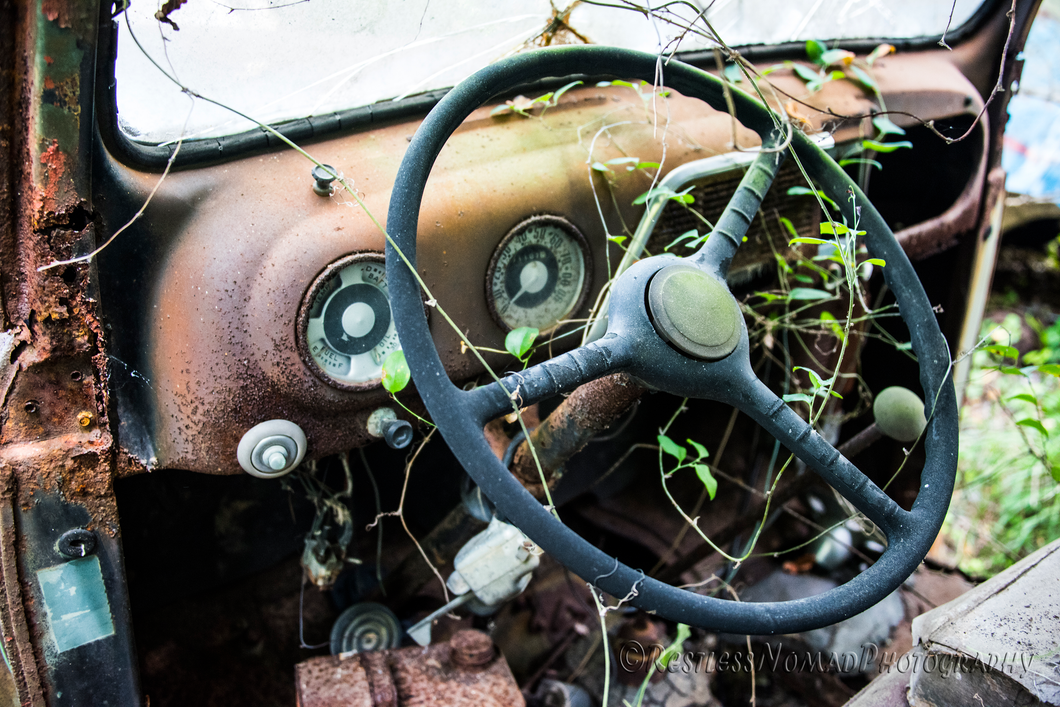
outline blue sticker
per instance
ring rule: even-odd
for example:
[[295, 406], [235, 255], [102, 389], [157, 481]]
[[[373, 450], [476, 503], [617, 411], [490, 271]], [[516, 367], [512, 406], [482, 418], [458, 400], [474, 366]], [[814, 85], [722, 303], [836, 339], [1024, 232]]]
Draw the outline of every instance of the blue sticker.
[[114, 634], [114, 626], [98, 557], [90, 556], [38, 571], [37, 575], [42, 591], [51, 634], [59, 652], [64, 652]]

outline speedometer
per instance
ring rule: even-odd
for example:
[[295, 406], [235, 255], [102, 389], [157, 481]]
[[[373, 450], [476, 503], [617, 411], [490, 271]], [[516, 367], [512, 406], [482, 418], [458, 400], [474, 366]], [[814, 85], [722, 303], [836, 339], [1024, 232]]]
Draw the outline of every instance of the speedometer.
[[373, 386], [381, 376], [382, 363], [387, 356], [400, 347], [391, 312], [383, 258], [376, 254], [359, 254], [346, 257], [329, 266], [315, 281], [308, 292], [299, 321], [299, 345], [303, 357], [319, 377], [331, 384], [358, 389]]
[[540, 214], [519, 223], [504, 237], [493, 255], [487, 274], [487, 300], [494, 319], [504, 328], [532, 327], [544, 331], [551, 329], [578, 309], [584, 300], [590, 286], [591, 256], [585, 239], [575, 226], [563, 218]]

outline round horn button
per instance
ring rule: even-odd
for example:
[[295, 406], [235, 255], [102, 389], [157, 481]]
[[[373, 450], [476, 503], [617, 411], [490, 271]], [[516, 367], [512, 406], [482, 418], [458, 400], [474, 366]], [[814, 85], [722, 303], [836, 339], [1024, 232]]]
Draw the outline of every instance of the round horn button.
[[689, 265], [675, 264], [660, 270], [654, 277], [649, 287], [648, 300], [655, 327], [661, 336], [682, 352], [700, 359], [715, 360], [725, 357], [737, 347], [740, 335], [740, 310], [725, 285], [703, 272]]

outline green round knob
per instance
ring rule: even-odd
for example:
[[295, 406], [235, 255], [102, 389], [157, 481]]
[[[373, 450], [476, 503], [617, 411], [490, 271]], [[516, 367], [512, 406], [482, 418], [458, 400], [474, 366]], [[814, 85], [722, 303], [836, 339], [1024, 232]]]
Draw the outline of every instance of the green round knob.
[[924, 403], [914, 392], [904, 387], [896, 386], [884, 389], [876, 397], [873, 408], [876, 425], [885, 435], [902, 442], [910, 442], [916, 440], [926, 427], [927, 422], [924, 411]]
[[696, 358], [715, 360], [728, 356], [737, 346], [741, 332], [741, 314], [737, 304], [723, 283], [694, 267], [682, 264], [675, 264], [662, 269], [653, 277], [648, 294], [649, 306], [657, 331], [677, 349]]

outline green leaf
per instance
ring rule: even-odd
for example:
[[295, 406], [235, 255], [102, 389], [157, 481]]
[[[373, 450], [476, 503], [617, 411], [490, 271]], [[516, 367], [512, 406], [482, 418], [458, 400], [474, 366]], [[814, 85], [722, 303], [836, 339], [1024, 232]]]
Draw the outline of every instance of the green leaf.
[[1012, 358], [1014, 361], [1018, 359], [1019, 353], [1015, 347], [1002, 345], [991, 345], [984, 347], [985, 350], [1004, 359], [1005, 358]]
[[628, 236], [614, 235], [616, 236], [608, 236], [607, 238], [608, 240], [617, 244], [621, 246]]
[[836, 336], [842, 340], [845, 336], [844, 330], [836, 318], [831, 312], [823, 311], [820, 315], [820, 321], [829, 327], [835, 336]]
[[793, 288], [789, 293], [790, 300], [801, 300], [799, 301], [833, 299], [833, 294], [822, 290], [810, 288]]
[[877, 92], [879, 91], [879, 87], [876, 81], [865, 71], [859, 67], [853, 65], [849, 67], [854, 75], [853, 78], [864, 86], [872, 91]]
[[861, 144], [865, 150], [871, 150], [880, 153], [890, 153], [902, 148], [912, 148], [913, 144], [908, 141], [904, 141], [889, 143], [883, 143], [872, 140], [863, 140]]
[[1043, 425], [1039, 420], [1031, 418], [1025, 418], [1016, 422], [1017, 425], [1034, 428], [1040, 432], [1044, 437], [1048, 438], [1049, 434]]
[[678, 624], [676, 634], [674, 640], [660, 655], [658, 661], [663, 668], [667, 668], [672, 661], [680, 655], [683, 647], [683, 643], [692, 635], [689, 626], [685, 624]]
[[807, 83], [807, 89], [812, 92], [818, 91], [825, 84], [832, 81], [841, 79], [845, 77], [844, 73], [840, 71], [832, 71], [821, 76], [814, 80]]
[[603, 172], [612, 172], [604, 163], [597, 161], [592, 163], [591, 168], [596, 171]]
[[697, 460], [705, 458], [709, 456], [708, 450], [701, 444], [690, 439], [685, 440], [696, 450], [697, 456]]
[[1043, 364], [1050, 360], [1052, 360], [1054, 352], [1050, 349], [1042, 349], [1029, 351], [1023, 356], [1024, 363], [1036, 366]]
[[694, 184], [679, 192], [675, 192], [671, 189], [667, 187], [658, 187], [654, 190], [657, 194], [652, 194], [652, 198], [659, 196], [665, 196], [666, 198], [688, 204], [694, 202], [694, 197], [689, 193], [694, 189]]
[[660, 169], [660, 163], [654, 162], [641, 162], [636, 165], [636, 169]]
[[732, 63], [726, 65], [723, 72], [725, 79], [732, 83], [740, 83], [743, 79], [743, 74], [738, 64]]
[[1032, 395], [1027, 393], [1020, 394], [1011, 396], [1006, 400], [1019, 400], [1031, 403], [1032, 404], [1037, 405], [1038, 401], [1036, 397]]
[[791, 220], [785, 217], [779, 217], [779, 221], [782, 226], [787, 230], [792, 237], [798, 237], [798, 233]]
[[906, 134], [905, 130], [891, 121], [889, 117], [881, 115], [877, 115], [872, 120], [873, 124], [882, 135], [892, 134], [897, 135], [904, 135]]
[[620, 158], [615, 158], [607, 161], [606, 164], [609, 165], [632, 164], [638, 163], [638, 158], [632, 157], [622, 157]]
[[692, 243], [687, 243], [685, 247], [694, 247], [698, 244], [694, 241], [699, 239], [700, 235], [696, 229], [692, 229], [682, 234], [666, 246], [664, 247], [664, 251], [669, 251], [670, 248], [687, 239], [694, 239]]
[[878, 258], [868, 258], [864, 262], [875, 266], [882, 267], [886, 267], [886, 261], [882, 259]]
[[675, 457], [679, 464], [683, 462], [687, 455], [687, 449], [675, 442], [664, 434], [659, 434], [657, 439], [663, 452]]
[[808, 58], [816, 63], [820, 62], [822, 57], [827, 50], [826, 46], [820, 42], [815, 40], [807, 40], [806, 45], [806, 54]]
[[539, 333], [538, 328], [528, 327], [520, 327], [509, 332], [505, 339], [505, 349], [514, 356], [520, 360], [524, 360], [524, 358], [532, 346]]
[[811, 237], [797, 237], [790, 240], [788, 244], [789, 246], [797, 244], [833, 245], [833, 242], [829, 240]]
[[801, 393], [795, 393], [791, 394], [787, 394], [782, 397], [785, 402], [803, 402], [812, 405], [813, 397], [809, 395]]
[[668, 187], [660, 186], [643, 193], [635, 198], [632, 203], [634, 205], [640, 205], [644, 204], [648, 201], [660, 198], [667, 198], [674, 199], [681, 196], [686, 195], [691, 191], [693, 187], [689, 187], [681, 192], [675, 192]]
[[793, 274], [792, 277], [795, 281], [800, 282], [806, 284], [814, 284], [814, 278], [808, 275], [802, 274]]
[[712, 475], [708, 466], [704, 464], [695, 464], [694, 468], [698, 477], [704, 485], [708, 493], [710, 500], [714, 500], [717, 489], [717, 481]]
[[838, 164], [842, 167], [855, 164], [868, 164], [880, 170], [884, 169], [883, 168], [882, 164], [876, 160], [864, 158], [848, 158], [839, 160]]
[[834, 235], [843, 235], [849, 233], [849, 228], [845, 225], [840, 223], [826, 222], [822, 222], [820, 225], [820, 230], [821, 234]]
[[822, 380], [816, 372], [806, 367], [800, 366], [794, 366], [793, 372], [801, 370], [806, 372], [810, 378], [811, 384], [815, 390], [824, 386], [827, 382]]
[[786, 193], [790, 196], [807, 195], [811, 195], [815, 194], [831, 206], [838, 211], [839, 209], [837, 204], [820, 190], [814, 190], [801, 186], [793, 186], [788, 189]]
[[1058, 377], [1060, 377], [1060, 364], [1045, 364], [1038, 367], [1039, 372]]
[[383, 363], [382, 370], [382, 386], [390, 393], [395, 394], [405, 388], [409, 382], [411, 375], [403, 351], [397, 350], [387, 356]]
[[820, 74], [813, 70], [801, 64], [793, 64], [792, 68], [796, 75], [808, 84], [819, 81], [822, 78]]
[[1027, 373], [1023, 370], [1017, 367], [1009, 366], [1000, 366], [997, 370], [1003, 374], [1010, 375], [1015, 375], [1022, 376], [1026, 377]]
[[502, 104], [493, 108], [490, 112], [490, 117], [494, 117], [500, 114], [508, 112], [511, 110], [511, 106], [506, 104]]
[[582, 84], [582, 81], [578, 80], [579, 81], [574, 81], [567, 84], [555, 92], [554, 96], [552, 97], [552, 101], [553, 105], [557, 104], [560, 98], [569, 90], [574, 87]]

